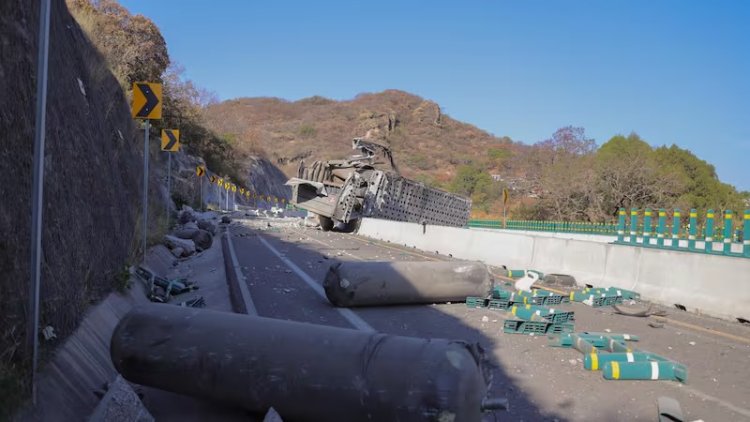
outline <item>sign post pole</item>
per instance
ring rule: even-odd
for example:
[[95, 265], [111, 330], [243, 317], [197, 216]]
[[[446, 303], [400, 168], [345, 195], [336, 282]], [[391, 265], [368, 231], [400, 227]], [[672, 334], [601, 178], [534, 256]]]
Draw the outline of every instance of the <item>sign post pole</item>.
[[506, 187], [503, 190], [503, 229], [505, 229], [507, 225], [507, 215], [506, 213], [507, 203], [509, 199], [509, 193]]
[[162, 85], [158, 83], [140, 82], [134, 82], [133, 87], [132, 117], [136, 119], [142, 119], [145, 121], [144, 128], [144, 159], [143, 182], [143, 216], [142, 221], [143, 225], [142, 256], [145, 260], [147, 242], [148, 222], [148, 184], [149, 162], [149, 143], [150, 119], [162, 119]]
[[167, 182], [167, 189], [166, 208], [167, 220], [167, 224], [169, 227], [170, 215], [169, 203], [171, 199], [171, 153], [168, 153], [168, 159]]
[[145, 260], [148, 225], [148, 184], [149, 162], [149, 138], [150, 122], [147, 118], [145, 121], [144, 138], [144, 160], [143, 183], [143, 229], [142, 246], [143, 260]]
[[27, 337], [32, 354], [31, 383], [32, 404], [36, 406], [37, 398], [37, 390], [36, 377], [38, 362], [38, 336], [42, 246], [43, 212], [44, 151], [45, 147], [46, 111], [49, 38], [50, 8], [50, 0], [41, 0], [39, 31], [37, 73], [36, 112], [34, 144], [32, 199], [31, 261], [31, 280], [29, 301], [30, 305], [27, 323]]
[[143, 259], [146, 260], [146, 236], [148, 236], [148, 133], [151, 125], [149, 120], [147, 118], [144, 126], [143, 145], [143, 238], [140, 246], [143, 248]]

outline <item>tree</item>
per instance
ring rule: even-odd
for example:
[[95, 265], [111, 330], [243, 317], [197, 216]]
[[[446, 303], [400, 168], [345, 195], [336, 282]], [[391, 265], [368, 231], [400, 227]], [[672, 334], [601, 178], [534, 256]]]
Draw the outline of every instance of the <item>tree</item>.
[[594, 140], [586, 137], [584, 128], [580, 127], [567, 126], [557, 130], [551, 138], [538, 143], [537, 146], [540, 150], [547, 152], [549, 160], [549, 164], [553, 164], [561, 159], [578, 157], [593, 153], [596, 149], [596, 144]]
[[595, 159], [595, 167], [599, 189], [601, 197], [599, 214], [615, 216], [619, 207], [650, 207], [655, 208], [669, 206], [684, 188], [680, 178], [668, 169], [660, 166], [652, 148], [634, 132], [626, 137], [621, 135], [614, 136], [597, 151]]
[[675, 200], [675, 206], [685, 209], [694, 208], [705, 211], [710, 208], [722, 210], [729, 209], [737, 211], [745, 208], [745, 202], [742, 194], [738, 192], [734, 187], [720, 181], [713, 166], [697, 157], [689, 151], [674, 145], [660, 147], [655, 150], [655, 157], [660, 166], [679, 177], [684, 189]]
[[129, 91], [135, 81], [159, 81], [170, 62], [166, 44], [157, 26], [149, 19], [141, 15], [132, 15], [114, 0], [67, 0], [68, 7], [94, 44], [104, 57], [125, 91]]
[[474, 206], [486, 212], [489, 210], [493, 202], [498, 198], [502, 187], [498, 183], [494, 182], [487, 171], [481, 167], [475, 164], [466, 164], [458, 167], [457, 172], [449, 185], [449, 190], [456, 193], [470, 197], [472, 199]]

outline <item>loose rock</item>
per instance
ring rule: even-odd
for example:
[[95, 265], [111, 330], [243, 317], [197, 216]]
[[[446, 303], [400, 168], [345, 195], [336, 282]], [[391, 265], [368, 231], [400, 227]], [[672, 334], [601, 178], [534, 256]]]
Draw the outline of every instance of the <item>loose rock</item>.
[[217, 234], [216, 233], [216, 226], [213, 222], [206, 220], [201, 220], [197, 222], [197, 227], [200, 229], [207, 231], [213, 235]]
[[170, 250], [170, 251], [174, 256], [178, 258], [182, 257], [183, 253], [184, 253], [184, 249], [180, 247], [176, 247], [176, 248]]
[[193, 254], [196, 252], [195, 245], [193, 241], [188, 239], [182, 239], [175, 236], [169, 235], [164, 235], [164, 241], [165, 245], [171, 249], [178, 248], [178, 247], [183, 249], [183, 256], [188, 256]]
[[199, 230], [198, 228], [183, 228], [176, 230], [173, 234], [177, 237], [183, 239], [193, 239], [193, 238]]
[[197, 229], [193, 236], [192, 240], [198, 250], [204, 250], [209, 249], [212, 245], [213, 235], [212, 237], [211, 233], [205, 230]]

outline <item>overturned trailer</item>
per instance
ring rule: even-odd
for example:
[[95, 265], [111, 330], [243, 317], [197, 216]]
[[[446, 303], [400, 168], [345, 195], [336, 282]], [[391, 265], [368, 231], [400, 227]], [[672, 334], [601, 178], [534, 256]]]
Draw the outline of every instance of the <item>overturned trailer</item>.
[[[394, 161], [389, 147], [357, 137], [353, 142], [353, 147], [361, 153], [344, 160], [315, 161], [310, 167], [300, 162], [297, 176], [286, 183], [292, 187], [292, 204], [317, 215], [323, 230], [331, 230], [336, 223], [342, 223], [347, 230], [354, 230], [362, 217], [369, 217], [425, 224], [464, 227], [467, 223], [471, 208], [471, 199], [440, 190], [401, 176]], [[378, 167], [389, 165], [390, 169], [384, 170]]]

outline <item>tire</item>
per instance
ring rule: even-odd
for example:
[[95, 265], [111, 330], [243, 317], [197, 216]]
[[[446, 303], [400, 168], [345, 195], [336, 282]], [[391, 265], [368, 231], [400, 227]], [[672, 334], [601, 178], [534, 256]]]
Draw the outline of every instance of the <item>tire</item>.
[[355, 219], [353, 220], [348, 221], [350, 222], [345, 223], [341, 229], [341, 231], [348, 233], [352, 233], [358, 230], [361, 220], [362, 219]]
[[334, 226], [334, 222], [331, 218], [320, 215], [318, 215], [318, 221], [320, 225], [322, 231], [330, 231], [332, 230]]

